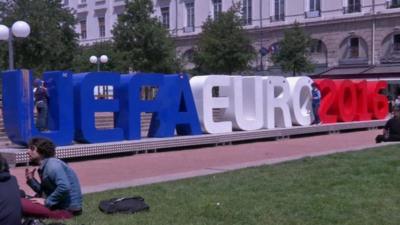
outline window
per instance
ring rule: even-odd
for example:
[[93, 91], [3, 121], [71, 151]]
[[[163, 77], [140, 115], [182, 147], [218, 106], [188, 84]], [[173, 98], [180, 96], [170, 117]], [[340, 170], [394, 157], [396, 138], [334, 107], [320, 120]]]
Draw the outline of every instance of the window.
[[242, 12], [244, 25], [251, 25], [252, 23], [252, 0], [243, 0], [243, 5]]
[[400, 7], [400, 0], [392, 0], [389, 2], [390, 1], [386, 2], [389, 3], [389, 8], [396, 8]]
[[285, 1], [283, 0], [275, 0], [275, 11], [274, 20], [277, 21], [283, 21], [285, 16]]
[[393, 36], [393, 50], [396, 51], [400, 51], [400, 34], [397, 34]]
[[105, 37], [105, 19], [104, 17], [100, 17], [98, 18], [99, 32], [99, 36], [101, 37]]
[[322, 48], [323, 44], [321, 40], [314, 40], [316, 39], [312, 40], [311, 45], [311, 50], [310, 48], [311, 53], [322, 53]]
[[361, 5], [360, 0], [348, 0], [348, 4], [347, 13], [361, 12]]
[[87, 37], [87, 31], [86, 24], [86, 20], [82, 20], [81, 22], [80, 20], [80, 25], [81, 33], [80, 31], [81, 39], [86, 39]]
[[313, 11], [320, 11], [320, 0], [310, 0], [310, 9], [311, 13]]
[[187, 16], [187, 27], [195, 28], [194, 27], [194, 21], [195, 17], [194, 10], [194, 2], [189, 2], [185, 4], [186, 8]]
[[63, 0], [63, 6], [68, 6], [69, 4], [69, 0]]
[[169, 7], [163, 7], [162, 9], [161, 7], [162, 25], [167, 29], [169, 29], [170, 25], [170, 18], [169, 11]]
[[213, 0], [213, 17], [214, 19], [218, 19], [219, 14], [222, 12], [222, 0]]
[[88, 2], [85, 0], [80, 0], [80, 4], [86, 4]]
[[350, 58], [358, 58], [359, 56], [359, 38], [350, 38]]

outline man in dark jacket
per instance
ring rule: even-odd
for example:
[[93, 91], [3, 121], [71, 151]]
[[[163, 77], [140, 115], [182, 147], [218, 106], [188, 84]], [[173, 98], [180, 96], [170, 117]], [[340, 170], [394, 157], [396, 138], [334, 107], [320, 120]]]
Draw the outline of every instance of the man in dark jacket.
[[378, 135], [375, 140], [376, 140], [376, 143], [385, 142], [400, 141], [400, 105], [399, 107], [395, 106], [393, 109], [393, 117], [387, 121], [387, 122], [384, 127], [382, 135]]
[[10, 175], [9, 171], [9, 167], [7, 162], [0, 153], [0, 225], [21, 225], [21, 218], [22, 212], [20, 198], [20, 193], [16, 178]]

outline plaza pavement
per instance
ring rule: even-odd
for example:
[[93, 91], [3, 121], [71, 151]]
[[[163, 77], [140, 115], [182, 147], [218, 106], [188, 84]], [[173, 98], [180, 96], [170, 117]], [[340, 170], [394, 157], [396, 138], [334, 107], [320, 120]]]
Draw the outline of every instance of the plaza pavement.
[[[355, 132], [319, 135], [273, 141], [267, 141], [211, 147], [198, 148], [185, 150], [164, 152], [148, 154], [141, 154], [101, 159], [94, 159], [76, 162], [70, 162], [70, 164], [77, 173], [80, 179], [82, 187], [84, 193], [90, 193], [113, 189], [122, 188], [181, 179], [192, 177], [224, 172], [244, 168], [276, 163], [308, 157], [312, 157], [331, 154], [341, 152], [362, 150], [367, 148], [394, 143], [375, 144], [374, 139], [377, 134], [381, 133], [381, 129]], [[16, 176], [21, 188], [25, 190], [29, 190], [25, 183], [24, 173], [25, 167], [18, 167], [11, 169], [12, 174]]]

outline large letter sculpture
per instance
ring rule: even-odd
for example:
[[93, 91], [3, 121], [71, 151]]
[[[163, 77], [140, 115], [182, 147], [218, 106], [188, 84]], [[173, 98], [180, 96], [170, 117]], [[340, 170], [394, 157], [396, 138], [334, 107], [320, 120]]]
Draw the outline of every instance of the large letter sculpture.
[[350, 80], [332, 80], [324, 79], [315, 81], [318, 85], [321, 91], [323, 97], [320, 108], [320, 117], [322, 122], [326, 123], [347, 122], [374, 119], [384, 119], [388, 113], [388, 104], [387, 97], [379, 93], [388, 86], [385, 81], [373, 82], [369, 82], [363, 81], [357, 82]]
[[116, 73], [104, 72], [94, 72], [92, 73], [88, 73], [74, 74], [73, 78], [74, 86], [75, 119], [75, 124], [76, 130], [75, 135], [75, 139], [81, 142], [92, 143], [100, 142], [119, 141], [124, 139], [123, 135], [123, 131], [121, 128], [105, 129], [100, 130], [95, 127], [95, 112], [113, 112], [115, 113], [119, 111], [119, 103], [118, 99], [95, 99], [94, 93], [94, 89], [96, 86], [103, 85], [118, 87], [120, 75]]
[[150, 100], [143, 99], [141, 95], [142, 93], [142, 88], [146, 86], [160, 90], [164, 84], [164, 76], [160, 74], [146, 74], [138, 73], [140, 74], [128, 75], [122, 75], [120, 88], [116, 91], [116, 97], [120, 99], [121, 103], [121, 108], [117, 118], [117, 125], [123, 129], [125, 134], [125, 138], [129, 140], [137, 139], [141, 139], [141, 112], [153, 113], [162, 110], [161, 105], [163, 98], [159, 91], [154, 98]]
[[264, 128], [271, 129], [278, 127], [283, 128], [287, 128], [292, 127], [292, 124], [289, 107], [290, 96], [289, 85], [284, 77], [272, 76], [263, 77], [264, 95], [265, 113], [264, 111]]
[[33, 114], [33, 100], [32, 77], [31, 73], [27, 70], [16, 70], [2, 73], [3, 79], [3, 111], [4, 125], [8, 136], [13, 143], [24, 145], [33, 137], [40, 136], [50, 138], [58, 145], [68, 145], [72, 144], [73, 136], [73, 119], [72, 86], [71, 73], [64, 71], [48, 72], [44, 74], [44, 80], [50, 96], [49, 101], [48, 124], [49, 131], [44, 132], [40, 132], [36, 129]]
[[230, 78], [231, 82], [231, 86], [222, 86], [220, 89], [220, 94], [223, 96], [228, 96], [229, 100], [229, 106], [225, 112], [224, 117], [230, 120], [233, 124], [233, 128], [237, 130], [257, 130], [262, 128], [263, 124], [263, 104], [259, 104], [263, 102], [262, 89], [262, 77], [254, 77], [232, 76]]
[[230, 80], [229, 76], [215, 75], [208, 76], [201, 76], [193, 77], [190, 81], [192, 92], [194, 97], [199, 118], [202, 125], [203, 131], [209, 133], [217, 133], [232, 132], [232, 121], [225, 121], [215, 122], [213, 116], [213, 109], [219, 108], [224, 109], [229, 107], [229, 101], [228, 97], [212, 97], [212, 91], [214, 87], [219, 87], [230, 86]]
[[194, 135], [201, 134], [201, 129], [192, 93], [190, 88], [188, 79], [186, 75], [170, 75], [164, 77], [164, 84], [159, 91], [161, 96], [168, 96], [168, 98], [164, 98], [160, 106], [162, 110], [154, 113], [150, 127], [149, 136], [154, 137], [170, 137], [174, 136], [174, 130], [179, 135]]
[[292, 120], [294, 125], [298, 125], [303, 126], [311, 124], [311, 117], [310, 113], [311, 109], [311, 84], [313, 81], [308, 77], [291, 77], [287, 78], [290, 88], [290, 94], [291, 98], [290, 102], [290, 111]]

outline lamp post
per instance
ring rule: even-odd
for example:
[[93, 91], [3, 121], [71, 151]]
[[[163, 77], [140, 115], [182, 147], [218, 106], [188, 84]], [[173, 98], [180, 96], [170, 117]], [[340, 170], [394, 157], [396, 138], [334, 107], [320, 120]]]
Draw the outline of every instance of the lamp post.
[[[100, 63], [102, 63], [104, 64], [108, 62], [108, 56], [106, 55], [102, 55], [99, 57], [92, 55], [89, 59], [90, 63], [98, 65], [97, 66], [97, 72], [101, 71], [100, 70]], [[108, 88], [107, 86], [103, 87], [105, 86], [102, 87], [103, 91], [103, 95], [104, 95], [106, 91], [108, 96]], [[98, 86], [98, 95], [100, 95], [100, 86]]]
[[108, 62], [108, 56], [106, 55], [102, 55], [99, 57], [95, 56], [91, 56], [89, 59], [89, 61], [93, 64], [97, 64], [97, 70], [99, 73], [100, 69], [100, 63], [103, 63], [104, 64]]
[[0, 40], [8, 41], [9, 62], [9, 70], [14, 70], [14, 51], [12, 41], [13, 43], [13, 36], [23, 38], [27, 37], [30, 33], [30, 28], [29, 24], [24, 21], [17, 21], [12, 25], [11, 29], [4, 25], [0, 25]]

